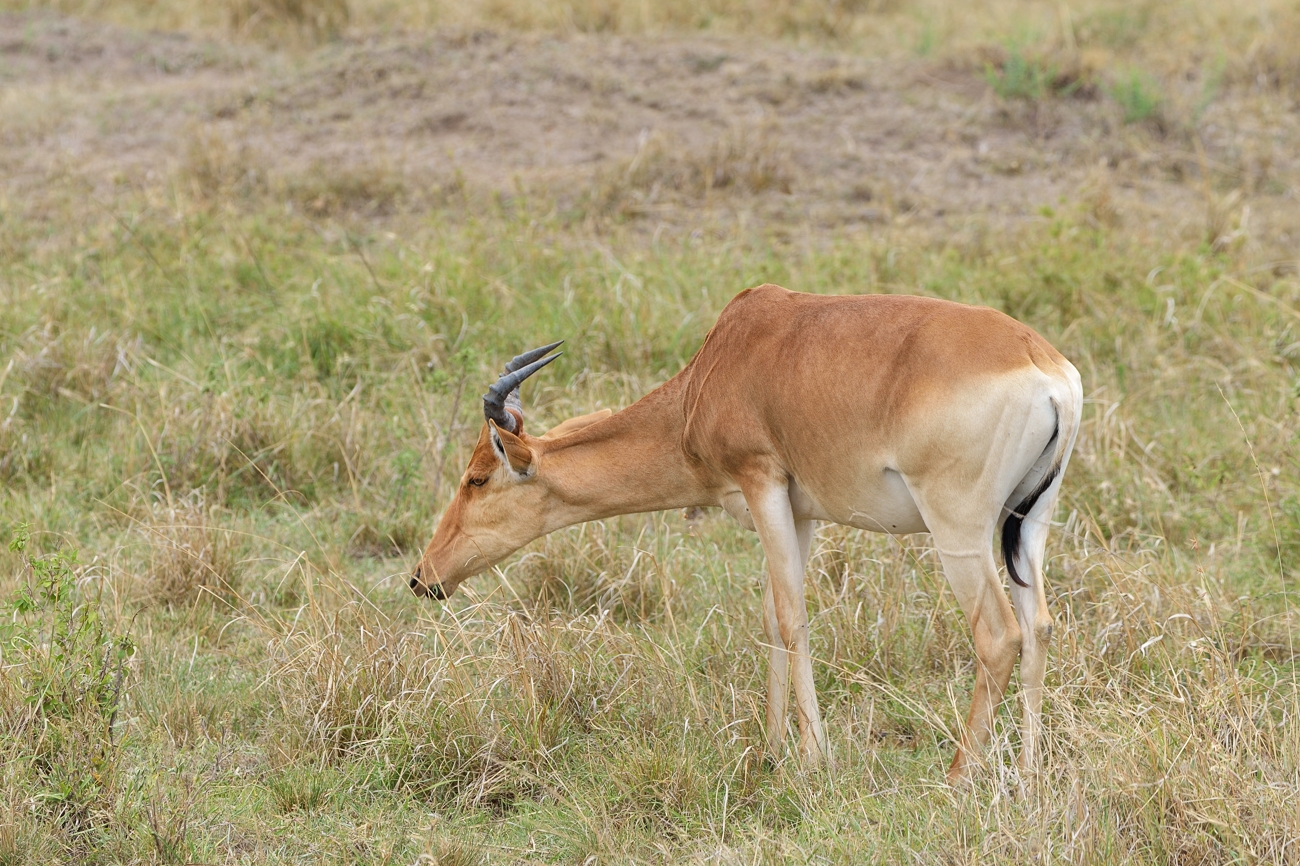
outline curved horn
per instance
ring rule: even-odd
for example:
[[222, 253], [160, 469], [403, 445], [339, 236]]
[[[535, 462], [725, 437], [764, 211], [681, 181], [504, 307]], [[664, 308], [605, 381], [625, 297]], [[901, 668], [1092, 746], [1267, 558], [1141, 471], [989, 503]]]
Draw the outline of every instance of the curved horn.
[[518, 355], [508, 363], [505, 372], [483, 397], [485, 418], [510, 432], [517, 432], [517, 423], [514, 415], [507, 411], [507, 407], [519, 409], [520, 405], [517, 390], [520, 384], [535, 372], [559, 357], [561, 353], [557, 353], [548, 357], [540, 357], [563, 342], [558, 342]]
[[509, 373], [515, 372], [523, 367], [536, 361], [562, 344], [565, 340], [560, 340], [550, 344], [521, 354], [514, 357], [511, 361], [506, 364], [504, 372]]

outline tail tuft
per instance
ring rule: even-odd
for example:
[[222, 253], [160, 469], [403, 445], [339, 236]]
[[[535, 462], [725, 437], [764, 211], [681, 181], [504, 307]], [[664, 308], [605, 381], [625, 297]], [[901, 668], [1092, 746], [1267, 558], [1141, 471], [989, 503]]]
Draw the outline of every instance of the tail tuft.
[[[1004, 522], [1002, 532], [1002, 553], [1009, 576], [1018, 585], [1026, 588], [1030, 585], [1018, 575], [1015, 564], [1015, 556], [1019, 552], [1023, 520], [1039, 499], [1053, 483], [1061, 471], [1061, 462], [1059, 454], [1058, 458], [1039, 484], [1013, 509]], [[1057, 441], [1060, 430], [1058, 409], [1058, 422], [1048, 446]]]

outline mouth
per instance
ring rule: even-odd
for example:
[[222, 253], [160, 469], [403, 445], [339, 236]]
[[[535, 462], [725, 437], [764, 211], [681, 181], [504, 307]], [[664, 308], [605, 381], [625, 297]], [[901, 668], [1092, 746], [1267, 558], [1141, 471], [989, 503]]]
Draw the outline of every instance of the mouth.
[[408, 584], [415, 595], [423, 597], [430, 597], [437, 600], [443, 600], [447, 599], [447, 593], [441, 583], [427, 584], [421, 581], [422, 565], [416, 567], [416, 569]]

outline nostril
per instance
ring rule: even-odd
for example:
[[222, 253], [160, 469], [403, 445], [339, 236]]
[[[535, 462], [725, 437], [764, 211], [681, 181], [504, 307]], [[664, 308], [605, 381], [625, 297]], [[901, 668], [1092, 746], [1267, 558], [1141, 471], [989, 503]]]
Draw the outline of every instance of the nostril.
[[409, 582], [410, 588], [414, 589], [417, 585], [418, 581], [417, 577], [412, 577]]

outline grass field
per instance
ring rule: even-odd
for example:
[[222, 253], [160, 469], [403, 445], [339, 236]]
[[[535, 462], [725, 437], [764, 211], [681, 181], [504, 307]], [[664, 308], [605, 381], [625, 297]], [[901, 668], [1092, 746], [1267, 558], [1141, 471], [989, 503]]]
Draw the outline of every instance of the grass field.
[[[253, 2], [223, 4], [61, 3], [55, 10], [4, 0], [0, 25], [0, 427], [0, 655], [0, 864], [39, 863], [1300, 863], [1300, 704], [1295, 647], [1300, 550], [1300, 232], [1295, 4], [996, 4], [947, 13], [923, 2], [758, 4]], [[1058, 626], [1049, 664], [1042, 776], [1016, 775], [1016, 714], [1004, 710], [987, 765], [960, 789], [942, 781], [974, 677], [970, 637], [925, 536], [895, 539], [825, 526], [818, 532], [808, 584], [818, 685], [836, 764], [816, 774], [762, 761], [761, 549], [721, 511], [629, 517], [568, 529], [534, 544], [442, 605], [412, 598], [405, 580], [457, 482], [481, 421], [480, 394], [509, 355], [563, 336], [567, 354], [524, 388], [531, 430], [632, 401], [680, 369], [735, 292], [767, 280], [810, 292], [908, 292], [992, 305], [1032, 325], [1084, 375], [1086, 412], [1049, 547], [1048, 594]], [[653, 89], [636, 76], [663, 57], [683, 59]]]

